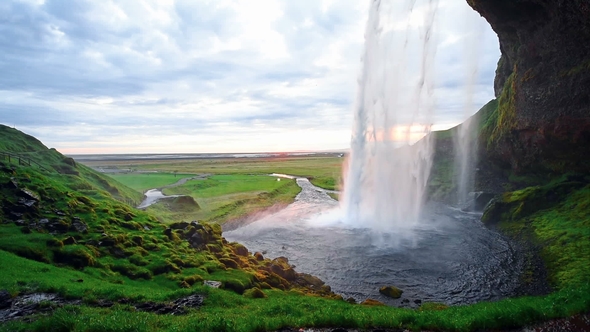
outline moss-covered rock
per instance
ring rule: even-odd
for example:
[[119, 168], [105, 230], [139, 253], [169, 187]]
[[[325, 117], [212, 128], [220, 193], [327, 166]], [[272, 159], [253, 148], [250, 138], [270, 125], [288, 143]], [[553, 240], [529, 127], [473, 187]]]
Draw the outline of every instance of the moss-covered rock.
[[396, 299], [400, 298], [403, 292], [403, 291], [398, 288], [394, 286], [384, 286], [379, 289], [379, 293], [380, 293], [385, 296]]
[[255, 287], [247, 290], [244, 292], [243, 296], [250, 298], [265, 298], [268, 296], [259, 288]]

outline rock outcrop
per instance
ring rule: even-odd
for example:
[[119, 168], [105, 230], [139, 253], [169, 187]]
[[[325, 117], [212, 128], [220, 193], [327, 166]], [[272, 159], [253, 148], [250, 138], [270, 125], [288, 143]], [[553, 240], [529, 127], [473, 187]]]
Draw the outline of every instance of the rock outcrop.
[[469, 4], [487, 20], [498, 35], [502, 54], [496, 73], [494, 85], [499, 104], [497, 110], [485, 123], [480, 141], [483, 146], [484, 157], [504, 168], [510, 168], [516, 173], [562, 173], [567, 171], [590, 172], [590, 108], [590, 3], [585, 0], [466, 0]]

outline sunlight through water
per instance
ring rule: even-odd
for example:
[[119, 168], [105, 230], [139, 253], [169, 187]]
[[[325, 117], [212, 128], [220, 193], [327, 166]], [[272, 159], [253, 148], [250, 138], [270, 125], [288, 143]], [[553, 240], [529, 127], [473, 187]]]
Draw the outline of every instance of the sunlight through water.
[[344, 172], [344, 188], [342, 196], [343, 222], [368, 228], [385, 237], [389, 233], [394, 233], [397, 238], [404, 236], [410, 238], [418, 225], [424, 203], [427, 183], [432, 161], [432, 144], [430, 134], [434, 105], [434, 72], [433, 67], [436, 43], [433, 37], [433, 29], [438, 1], [415, 1], [372, 1], [365, 36], [365, 48], [354, 112], [354, 120], [351, 143], [351, 149]]

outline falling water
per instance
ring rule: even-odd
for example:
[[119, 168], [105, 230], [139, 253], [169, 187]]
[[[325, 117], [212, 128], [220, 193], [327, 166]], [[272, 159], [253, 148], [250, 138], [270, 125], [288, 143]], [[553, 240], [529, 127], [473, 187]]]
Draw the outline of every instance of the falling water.
[[475, 46], [482, 40], [483, 31], [483, 27], [476, 17], [469, 12], [464, 15], [466, 27], [465, 31], [470, 31], [465, 40], [463, 53], [465, 57], [466, 75], [464, 90], [464, 99], [463, 112], [466, 119], [458, 128], [457, 134], [454, 136], [455, 154], [455, 171], [457, 187], [457, 200], [460, 205], [465, 205], [469, 199], [469, 192], [473, 191], [477, 158], [477, 134], [476, 130], [479, 121], [477, 115], [473, 115], [474, 111], [474, 88], [477, 82], [478, 72], [478, 63], [480, 47]]
[[[346, 222], [365, 227], [381, 232], [401, 234], [414, 228], [418, 223], [424, 202], [426, 186], [432, 162], [432, 145], [429, 133], [431, 126], [434, 106], [433, 89], [435, 42], [432, 35], [435, 15], [438, 4], [436, 0], [384, 1], [374, 0], [371, 5], [365, 36], [365, 48], [356, 101], [350, 154], [344, 176], [345, 182], [342, 203], [346, 216]], [[414, 40], [420, 40], [419, 46], [414, 44]]]

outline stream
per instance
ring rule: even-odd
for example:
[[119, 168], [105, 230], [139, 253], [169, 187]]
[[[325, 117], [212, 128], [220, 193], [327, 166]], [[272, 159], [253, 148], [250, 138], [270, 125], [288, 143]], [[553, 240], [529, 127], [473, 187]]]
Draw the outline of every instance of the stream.
[[156, 203], [161, 199], [168, 198], [180, 197], [185, 195], [166, 195], [161, 191], [166, 188], [170, 188], [182, 185], [189, 181], [194, 180], [203, 180], [207, 178], [210, 174], [202, 174], [196, 176], [183, 178], [172, 184], [159, 188], [150, 189], [145, 192], [143, 201], [136, 207], [139, 209], [144, 209]]
[[[268, 258], [286, 256], [299, 272], [309, 273], [323, 279], [334, 291], [345, 298], [352, 297], [359, 301], [372, 298], [390, 305], [416, 307], [422, 302], [441, 302], [449, 305], [466, 304], [489, 300], [496, 300], [513, 295], [518, 287], [522, 263], [518, 259], [509, 243], [497, 233], [484, 227], [480, 220], [481, 214], [466, 213], [452, 207], [434, 202], [427, 203], [419, 228], [415, 229], [412, 239], [399, 240], [394, 236], [376, 238], [374, 232], [367, 229], [345, 225], [338, 221], [339, 203], [327, 195], [327, 191], [314, 186], [306, 178], [296, 178], [297, 183], [302, 189], [293, 203], [281, 211], [263, 217], [252, 223], [234, 230], [224, 232], [224, 238], [244, 244], [251, 252], [260, 251]], [[383, 286], [396, 286], [404, 292], [400, 299], [392, 299], [379, 294], [378, 289]]]

